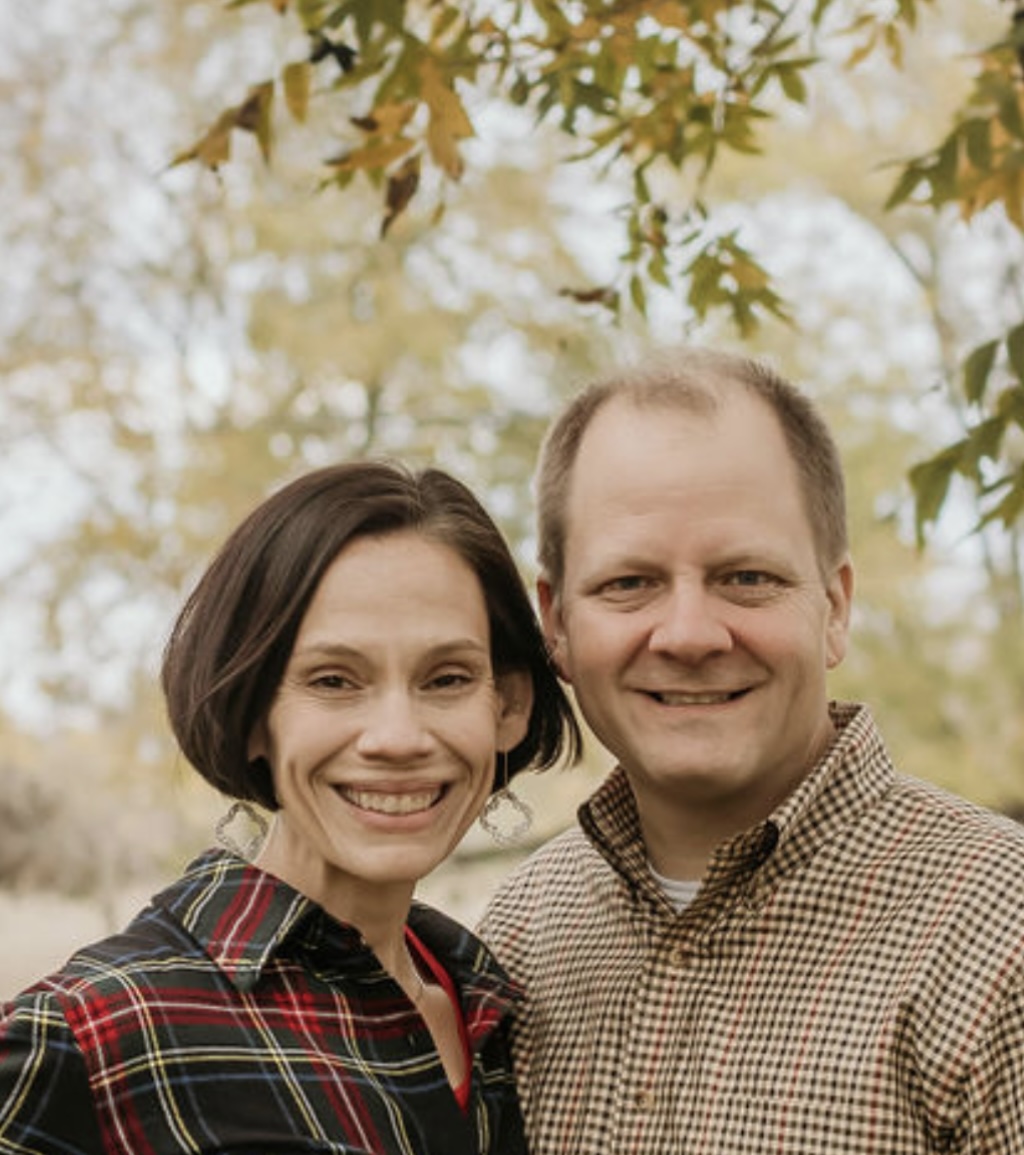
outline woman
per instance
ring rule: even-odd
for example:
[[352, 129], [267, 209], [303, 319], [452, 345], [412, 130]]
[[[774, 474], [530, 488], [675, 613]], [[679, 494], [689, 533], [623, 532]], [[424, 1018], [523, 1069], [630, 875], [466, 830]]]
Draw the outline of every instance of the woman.
[[505, 1017], [515, 993], [482, 944], [450, 919], [412, 901], [415, 884], [452, 851], [492, 793], [523, 767], [545, 767], [578, 748], [579, 733], [552, 669], [525, 589], [499, 531], [465, 486], [435, 469], [416, 475], [385, 463], [358, 463], [324, 469], [300, 478], [265, 501], [232, 534], [189, 598], [167, 644], [161, 676], [172, 727], [186, 758], [228, 797], [272, 810], [270, 829], [252, 863], [222, 848], [205, 853], [120, 934], [80, 951], [61, 969], [4, 1006], [0, 1023], [0, 1149], [7, 1153], [336, 1152], [515, 1155], [525, 1149], [506, 1045]]

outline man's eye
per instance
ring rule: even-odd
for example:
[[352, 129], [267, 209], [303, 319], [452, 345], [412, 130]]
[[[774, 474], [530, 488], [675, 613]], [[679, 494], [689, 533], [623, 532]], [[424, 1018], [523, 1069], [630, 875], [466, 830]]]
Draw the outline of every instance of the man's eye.
[[645, 588], [649, 583], [648, 579], [639, 575], [627, 575], [606, 581], [602, 586], [602, 591], [611, 593], [622, 592], [630, 592]]
[[770, 599], [784, 591], [787, 583], [777, 575], [769, 572], [756, 570], [739, 570], [723, 575], [722, 586], [736, 597], [760, 601]]
[[726, 584], [744, 586], [755, 586], [775, 583], [776, 579], [770, 575], [761, 571], [751, 570], [740, 570], [728, 575], [726, 579]]

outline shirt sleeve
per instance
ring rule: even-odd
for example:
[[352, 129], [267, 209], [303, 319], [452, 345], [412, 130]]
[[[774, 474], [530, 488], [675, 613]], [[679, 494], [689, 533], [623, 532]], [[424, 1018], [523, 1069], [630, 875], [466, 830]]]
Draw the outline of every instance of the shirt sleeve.
[[107, 1149], [101, 1137], [84, 1058], [56, 1001], [50, 994], [35, 992], [6, 1005], [0, 1018], [0, 1155], [102, 1155]]

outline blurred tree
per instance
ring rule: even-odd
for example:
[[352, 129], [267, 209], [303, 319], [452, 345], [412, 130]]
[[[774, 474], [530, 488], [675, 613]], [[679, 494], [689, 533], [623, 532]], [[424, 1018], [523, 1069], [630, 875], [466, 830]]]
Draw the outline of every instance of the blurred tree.
[[1024, 260], [1022, 239], [995, 218], [967, 228], [951, 214], [934, 215], [907, 208], [886, 212], [875, 193], [888, 179], [887, 173], [860, 174], [862, 155], [890, 155], [898, 147], [914, 149], [962, 95], [941, 68], [951, 44], [963, 42], [970, 23], [994, 19], [984, 5], [952, 5], [916, 38], [897, 70], [879, 61], [840, 82], [819, 78], [803, 111], [783, 117], [766, 135], [766, 153], [755, 169], [734, 161], [719, 165], [712, 191], [726, 216], [744, 220], [755, 248], [776, 271], [779, 290], [792, 305], [794, 332], [763, 327], [753, 343], [809, 388], [828, 409], [845, 452], [857, 577], [856, 617], [851, 652], [832, 682], [837, 693], [872, 702], [902, 767], [994, 805], [1009, 807], [1024, 797], [1024, 722], [1018, 706], [1024, 695], [1024, 583], [1021, 572], [1021, 525], [984, 524], [984, 496], [968, 484], [953, 487], [944, 518], [923, 554], [915, 548], [917, 508], [907, 478], [943, 442], [967, 436], [972, 416], [957, 385], [957, 363], [979, 330], [1019, 306]]
[[376, 247], [371, 194], [338, 205], [311, 194], [284, 156], [265, 198], [253, 200], [245, 174], [231, 174], [213, 189], [188, 172], [162, 173], [182, 74], [194, 70], [197, 88], [211, 90], [255, 55], [248, 37], [221, 45], [225, 17], [202, 0], [160, 8], [128, 0], [116, 9], [88, 0], [96, 20], [66, 22], [67, 0], [40, 0], [38, 23], [9, 21], [0, 51], [13, 112], [2, 125], [14, 163], [0, 194], [0, 235], [17, 256], [0, 324], [1, 531], [9, 547], [0, 554], [6, 597], [21, 608], [7, 623], [8, 653], [25, 655], [9, 678], [44, 716], [57, 702], [79, 722], [131, 700], [135, 670], [153, 670], [166, 622], [198, 565], [241, 514], [270, 488], [301, 468], [360, 453], [391, 454], [448, 465], [486, 492], [517, 542], [528, 536], [526, 488], [552, 379], [563, 373], [567, 385], [602, 358], [611, 337], [566, 301], [548, 304], [561, 280], [579, 276], [577, 259], [548, 197], [544, 155], [534, 153], [532, 169], [496, 167], [467, 182], [467, 214], [430, 228], [402, 219]]
[[[7, 109], [0, 133], [9, 161], [0, 190], [0, 238], [10, 256], [0, 328], [0, 568], [4, 581], [4, 691], [45, 678], [30, 702], [40, 746], [9, 757], [6, 775], [51, 836], [30, 843], [39, 855], [54, 855], [64, 822], [108, 830], [114, 872], [143, 869], [140, 849], [117, 849], [118, 840], [198, 841], [198, 824], [162, 825], [193, 803], [176, 776], [152, 676], [167, 622], [194, 573], [245, 509], [295, 471], [355, 453], [389, 453], [450, 466], [481, 490], [517, 544], [525, 567], [532, 562], [529, 480], [541, 430], [554, 403], [595, 369], [655, 335], [733, 341], [732, 313], [701, 312], [670, 284], [651, 280], [610, 326], [608, 305], [630, 301], [634, 274], [655, 259], [650, 239], [620, 268], [640, 220], [658, 223], [651, 205], [667, 206], [673, 278], [686, 264], [676, 245], [692, 201], [716, 205], [716, 230], [775, 268], [793, 325], [765, 324], [750, 341], [811, 387], [832, 411], [848, 456], [862, 587], [856, 646], [839, 685], [878, 702], [905, 766], [991, 801], [1020, 797], [1020, 702], [1019, 545], [994, 524], [978, 537], [976, 555], [915, 554], [903, 475], [915, 463], [971, 428], [954, 367], [982, 321], [1010, 324], [1015, 297], [989, 293], [994, 271], [1020, 285], [1016, 231], [990, 211], [970, 227], [910, 205], [881, 211], [892, 173], [872, 171], [865, 158], [924, 149], [935, 122], [962, 98], [945, 62], [976, 30], [918, 36], [897, 68], [873, 56], [852, 73], [797, 67], [807, 102], [785, 102], [775, 81], [760, 90], [774, 116], [758, 117], [762, 157], [719, 149], [697, 177], [651, 158], [637, 187], [626, 155], [601, 169], [567, 164], [556, 138], [522, 128], [539, 114], [536, 85], [523, 107], [500, 108], [457, 81], [480, 137], [465, 141], [457, 211], [435, 212], [452, 194], [425, 158], [417, 191], [381, 232], [388, 179], [348, 181], [343, 196], [318, 195], [308, 180], [310, 157], [337, 116], [311, 89], [304, 123], [274, 144], [275, 166], [257, 179], [250, 165], [221, 165], [216, 181], [192, 165], [163, 170], [181, 126], [249, 70], [264, 76], [299, 49], [287, 24], [255, 4], [235, 16], [204, 0], [154, 6], [138, 0], [38, 0], [32, 22], [0, 11], [0, 82]], [[950, 505], [964, 532], [980, 515], [971, 486], [953, 486]], [[58, 883], [54, 867], [24, 862], [19, 876]], [[979, 7], [963, 1], [943, 13], [942, 29]], [[71, 864], [91, 853], [78, 835], [65, 839]], [[88, 758], [79, 795], [62, 784]], [[364, 141], [369, 128], [344, 122], [338, 133]], [[0, 844], [20, 819], [0, 812]], [[330, 60], [309, 70], [329, 89]], [[154, 778], [152, 796], [135, 783]]]
[[[769, 0], [658, 0], [579, 0], [571, 4], [524, 0], [503, 5], [405, 0], [269, 0], [269, 6], [305, 35], [290, 42], [283, 66], [255, 80], [242, 100], [223, 111], [208, 130], [176, 159], [219, 169], [229, 158], [235, 133], [251, 134], [268, 161], [275, 149], [278, 98], [295, 121], [305, 121], [314, 103], [326, 104], [339, 113], [318, 136], [324, 183], [348, 191], [361, 174], [380, 190], [382, 235], [422, 193], [426, 171], [441, 177], [441, 203], [444, 183], [462, 179], [469, 147], [490, 104], [525, 110], [539, 123], [555, 126], [570, 146], [567, 160], [586, 158], [595, 174], [622, 174], [630, 187], [625, 200], [625, 238], [616, 273], [608, 283], [566, 289], [581, 300], [600, 302], [616, 312], [626, 299], [643, 315], [652, 286], [678, 287], [696, 318], [723, 308], [744, 336], [766, 315], [787, 316], [788, 307], [757, 257], [713, 210], [707, 182], [724, 156], [760, 152], [769, 128], [786, 108], [804, 105], [813, 68], [825, 58], [834, 73], [855, 68], [882, 51], [901, 65], [905, 34], [914, 29], [924, 5], [910, 0], [887, 6], [850, 6], [830, 0], [780, 7]], [[993, 217], [1024, 234], [1024, 4], [1007, 4], [999, 37], [975, 57], [974, 80], [944, 140], [904, 162], [884, 202], [889, 209], [912, 203], [939, 213], [951, 205], [967, 220]], [[966, 354], [956, 378], [968, 430], [912, 472], [921, 533], [941, 514], [954, 475], [967, 479], [980, 499], [981, 523], [1014, 524], [1024, 508], [1024, 310], [1019, 300], [1006, 321]], [[658, 178], [667, 170], [678, 176], [686, 193], [670, 202], [658, 192]], [[231, 8], [267, 7], [266, 0], [233, 0]]]
[[87, 899], [99, 906], [108, 927], [116, 924], [115, 898], [127, 883], [168, 873], [193, 822], [191, 805], [168, 806], [166, 789], [159, 770], [160, 748], [150, 741], [150, 757], [142, 758], [120, 740], [127, 731], [66, 733], [44, 746], [10, 730], [5, 735], [4, 760], [0, 767], [4, 788], [0, 800], [0, 889], [16, 893], [46, 891]]

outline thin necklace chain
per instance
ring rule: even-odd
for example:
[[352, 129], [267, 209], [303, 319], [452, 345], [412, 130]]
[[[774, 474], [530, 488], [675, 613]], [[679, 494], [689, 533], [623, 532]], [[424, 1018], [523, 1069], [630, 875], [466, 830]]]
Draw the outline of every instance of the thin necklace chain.
[[412, 1003], [418, 1007], [425, 993], [425, 983], [419, 967], [407, 942], [405, 948], [408, 961], [417, 982], [417, 986], [415, 992], [411, 997]]

